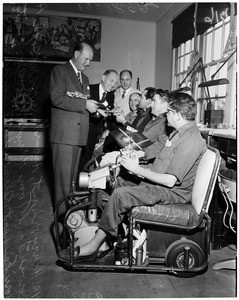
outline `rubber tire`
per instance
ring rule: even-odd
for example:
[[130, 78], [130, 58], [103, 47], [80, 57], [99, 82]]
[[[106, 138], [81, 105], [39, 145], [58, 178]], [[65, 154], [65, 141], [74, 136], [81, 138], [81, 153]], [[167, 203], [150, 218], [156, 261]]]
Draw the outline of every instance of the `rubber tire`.
[[204, 260], [204, 256], [203, 252], [201, 248], [198, 244], [193, 241], [184, 238], [181, 239], [174, 242], [167, 248], [165, 256], [165, 263], [167, 267], [183, 268], [184, 251], [184, 247], [188, 246], [190, 247], [189, 254], [190, 259], [189, 264], [189, 271], [187, 272], [178, 272], [177, 275], [185, 277], [191, 277], [197, 275], [194, 271], [190, 273], [190, 269], [193, 267], [198, 267], [202, 265]]

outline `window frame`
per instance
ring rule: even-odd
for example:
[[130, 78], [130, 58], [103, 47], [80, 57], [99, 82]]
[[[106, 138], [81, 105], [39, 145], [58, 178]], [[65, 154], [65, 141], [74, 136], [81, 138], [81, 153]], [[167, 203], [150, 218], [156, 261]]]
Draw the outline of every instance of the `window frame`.
[[[211, 77], [228, 58], [229, 54], [225, 56], [223, 54], [228, 37], [230, 33], [230, 16], [228, 18], [211, 27], [201, 35], [196, 36], [196, 40], [194, 41], [195, 37], [173, 49], [172, 56], [172, 84], [171, 89], [174, 90], [178, 88], [180, 83], [184, 80], [188, 73], [188, 66], [184, 64], [184, 68], [179, 67], [181, 58], [184, 57], [184, 61], [182, 64], [186, 61], [184, 56], [191, 55], [196, 48], [202, 55], [202, 61], [207, 81], [211, 80]], [[230, 127], [236, 127], [236, 55], [233, 55], [223, 67], [216, 75], [214, 79], [225, 77], [225, 75], [220, 76], [221, 70], [224, 71], [230, 83], [226, 85], [224, 94], [217, 94], [224, 89], [223, 86], [216, 86], [212, 97], [210, 92], [210, 99], [213, 100], [225, 99], [224, 119]], [[197, 73], [198, 79], [196, 83], [194, 92], [192, 95], [197, 103], [198, 113], [196, 118], [196, 122], [204, 121], [205, 108], [205, 104], [207, 101], [207, 91], [203, 88], [198, 88], [198, 84], [203, 81], [201, 73]], [[221, 30], [221, 37], [222, 35], [220, 52], [217, 56], [221, 58], [214, 59], [214, 47], [211, 46], [209, 60], [207, 57], [209, 35], [211, 35], [211, 45], [214, 45], [215, 37], [217, 33], [216, 30]], [[190, 43], [190, 51], [182, 53], [181, 49], [186, 47], [186, 43]], [[208, 91], [212, 90], [210, 87]], [[187, 83], [190, 76], [186, 81]]]

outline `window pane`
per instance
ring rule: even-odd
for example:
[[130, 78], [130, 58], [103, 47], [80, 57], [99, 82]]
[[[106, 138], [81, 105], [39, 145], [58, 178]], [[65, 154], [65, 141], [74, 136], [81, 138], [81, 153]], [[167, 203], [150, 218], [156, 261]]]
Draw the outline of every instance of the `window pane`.
[[180, 67], [179, 72], [182, 72], [183, 70], [183, 58], [181, 58], [180, 61]]
[[211, 110], [225, 110], [225, 98], [221, 98], [217, 99], [212, 99], [211, 102]]
[[[217, 70], [217, 65], [212, 65], [214, 66], [210, 66], [209, 69], [209, 77], [211, 81], [211, 77]], [[216, 76], [215, 75], [214, 79], [217, 79], [217, 73]]]
[[219, 85], [218, 88], [218, 96], [222, 97], [222, 96], [226, 95], [226, 93], [227, 85], [225, 84], [223, 85]]
[[229, 37], [230, 23], [227, 23], [225, 26], [225, 34], [224, 47], [223, 46], [224, 50], [227, 42], [228, 37]]
[[210, 96], [211, 97], [215, 97], [216, 91], [216, 86], [212, 86], [208, 87], [208, 88]]
[[[220, 70], [218, 74], [220, 75], [217, 77], [221, 78], [224, 78], [225, 77], [226, 79], [227, 75], [227, 69], [228, 63], [225, 63], [225, 64]], [[221, 63], [220, 66], [222, 65]]]
[[182, 54], [182, 46], [181, 44], [178, 48], [178, 56], [180, 57]]
[[194, 48], [194, 38], [192, 38], [191, 43], [191, 47], [190, 51], [192, 51]]
[[213, 50], [214, 50], [213, 57], [214, 60], [217, 60], [221, 58], [221, 50], [222, 34], [222, 27], [218, 28], [215, 32], [215, 40]]
[[185, 52], [186, 53], [190, 52], [191, 48], [190, 49], [191, 43], [191, 42], [189, 39], [186, 43]]
[[207, 37], [205, 38], [206, 42], [206, 54], [205, 52], [206, 57], [204, 58], [204, 62], [207, 63], [211, 61], [211, 54], [212, 38], [212, 33], [209, 34], [205, 36]]
[[187, 56], [186, 54], [185, 61], [185, 70], [187, 70], [187, 69], [190, 65], [190, 60], [191, 56], [189, 53]]

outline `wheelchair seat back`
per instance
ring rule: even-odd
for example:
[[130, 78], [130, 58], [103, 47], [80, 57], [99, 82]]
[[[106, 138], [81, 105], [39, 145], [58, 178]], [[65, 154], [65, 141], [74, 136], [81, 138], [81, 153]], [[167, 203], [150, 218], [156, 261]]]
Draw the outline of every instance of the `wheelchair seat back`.
[[133, 218], [137, 219], [140, 223], [144, 223], [167, 226], [176, 226], [187, 228], [196, 226], [201, 219], [200, 215], [208, 211], [219, 169], [220, 161], [220, 155], [218, 150], [211, 147], [208, 148], [201, 158], [197, 171], [193, 187], [191, 203], [175, 203], [166, 205], [158, 203], [153, 206], [144, 206], [134, 207], [131, 211]]
[[214, 188], [218, 173], [219, 169], [220, 161], [220, 155], [217, 149], [207, 149], [200, 161], [197, 171], [194, 183], [192, 194], [192, 198], [191, 202], [195, 210], [199, 215], [202, 211], [204, 212], [208, 212], [209, 206], [211, 201]]

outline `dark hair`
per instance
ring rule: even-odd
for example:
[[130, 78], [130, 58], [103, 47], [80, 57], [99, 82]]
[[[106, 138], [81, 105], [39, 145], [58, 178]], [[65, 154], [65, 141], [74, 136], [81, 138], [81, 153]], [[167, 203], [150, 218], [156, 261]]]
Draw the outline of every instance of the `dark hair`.
[[93, 51], [92, 47], [88, 44], [84, 43], [78, 43], [80, 44], [76, 44], [73, 50], [73, 56], [75, 52], [75, 51], [79, 51], [81, 54], [84, 49], [85, 44], [86, 45], [90, 47], [92, 50]]
[[157, 94], [165, 100], [163, 101], [167, 101], [167, 102], [169, 101], [170, 93], [168, 90], [158, 89], [156, 89], [155, 94]]
[[106, 76], [112, 73], [113, 72], [117, 75], [118, 75], [117, 71], [113, 69], [109, 69], [107, 70], [102, 74]]
[[143, 89], [147, 91], [145, 95], [145, 98], [148, 99], [152, 99], [156, 93], [156, 88], [150, 87], [146, 87], [148, 88]]
[[73, 55], [75, 52], [76, 51], [82, 52], [84, 48], [84, 47], [83, 43], [78, 43], [80, 44], [76, 44], [73, 50]]
[[122, 73], [127, 72], [130, 74], [131, 80], [132, 78], [132, 72], [130, 70], [124, 69], [126, 70], [122, 70], [120, 73], [120, 78], [122, 74]]
[[169, 107], [182, 115], [186, 120], [191, 121], [195, 120], [195, 119], [197, 112], [197, 106], [195, 101], [189, 94], [181, 92], [177, 92], [179, 93], [171, 93], [169, 99]]

